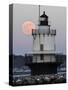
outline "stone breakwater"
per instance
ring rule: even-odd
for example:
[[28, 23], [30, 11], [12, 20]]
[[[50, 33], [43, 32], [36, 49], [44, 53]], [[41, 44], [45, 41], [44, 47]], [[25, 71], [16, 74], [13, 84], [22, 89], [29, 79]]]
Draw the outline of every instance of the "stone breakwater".
[[38, 75], [34, 76], [28, 76], [21, 79], [19, 79], [13, 80], [12, 85], [13, 83], [13, 86], [26, 85], [32, 85], [45, 84], [49, 84], [62, 83], [66, 83], [66, 79], [61, 75]]

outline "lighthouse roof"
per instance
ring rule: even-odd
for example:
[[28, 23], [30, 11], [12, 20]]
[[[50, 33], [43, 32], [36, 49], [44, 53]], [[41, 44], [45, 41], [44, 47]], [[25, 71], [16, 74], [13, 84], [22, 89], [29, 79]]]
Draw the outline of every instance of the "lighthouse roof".
[[48, 17], [45, 13], [45, 11], [43, 11], [43, 14], [39, 17], [43, 17], [48, 18]]

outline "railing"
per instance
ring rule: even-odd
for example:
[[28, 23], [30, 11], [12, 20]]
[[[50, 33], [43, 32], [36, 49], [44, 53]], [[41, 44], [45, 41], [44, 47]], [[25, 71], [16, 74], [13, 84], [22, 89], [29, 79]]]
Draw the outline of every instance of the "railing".
[[50, 30], [50, 34], [52, 35], [56, 35], [56, 30]]

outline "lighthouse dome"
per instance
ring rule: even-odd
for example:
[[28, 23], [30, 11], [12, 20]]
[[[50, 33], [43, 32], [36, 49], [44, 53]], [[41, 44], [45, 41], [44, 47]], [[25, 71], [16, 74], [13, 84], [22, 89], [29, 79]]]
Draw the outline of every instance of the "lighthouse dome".
[[43, 14], [39, 17], [44, 18], [48, 18], [48, 17], [45, 13], [45, 11], [43, 11]]

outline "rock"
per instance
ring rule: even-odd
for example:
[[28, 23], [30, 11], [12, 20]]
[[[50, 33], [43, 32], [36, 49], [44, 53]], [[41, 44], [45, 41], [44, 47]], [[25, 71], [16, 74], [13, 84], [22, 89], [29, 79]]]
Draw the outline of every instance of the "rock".
[[59, 76], [54, 82], [55, 83], [65, 83], [66, 81], [66, 80], [63, 76]]

